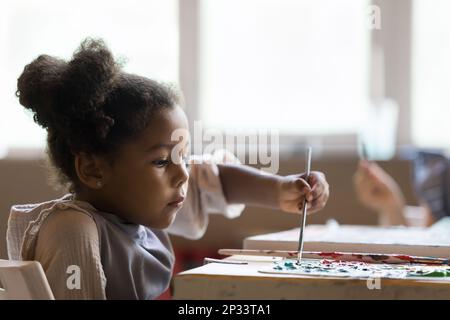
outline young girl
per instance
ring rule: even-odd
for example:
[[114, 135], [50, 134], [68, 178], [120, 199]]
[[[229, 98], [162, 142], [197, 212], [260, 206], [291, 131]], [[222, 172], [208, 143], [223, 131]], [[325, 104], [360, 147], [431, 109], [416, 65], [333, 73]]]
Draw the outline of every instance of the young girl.
[[[236, 163], [233, 158], [225, 154], [196, 158], [189, 168], [186, 160], [189, 140], [171, 141], [174, 130], [187, 129], [187, 120], [173, 89], [146, 78], [123, 72], [102, 40], [86, 39], [69, 62], [43, 54], [26, 66], [18, 81], [17, 94], [22, 105], [34, 113], [34, 120], [48, 131], [47, 153], [61, 181], [71, 192], [59, 199], [38, 204], [18, 205], [12, 207], [7, 232], [9, 258], [16, 260], [38, 260], [42, 265], [56, 299], [154, 299], [168, 288], [174, 262], [174, 257], [168, 233], [194, 238], [202, 237], [208, 222], [208, 214], [220, 212], [229, 217], [237, 217], [245, 204], [269, 207], [293, 213], [301, 213], [301, 205], [306, 196], [311, 213], [323, 208], [328, 198], [328, 185], [322, 172], [313, 172], [306, 182], [300, 174], [285, 177], [263, 174], [259, 171]], [[180, 152], [172, 152], [177, 144]]]

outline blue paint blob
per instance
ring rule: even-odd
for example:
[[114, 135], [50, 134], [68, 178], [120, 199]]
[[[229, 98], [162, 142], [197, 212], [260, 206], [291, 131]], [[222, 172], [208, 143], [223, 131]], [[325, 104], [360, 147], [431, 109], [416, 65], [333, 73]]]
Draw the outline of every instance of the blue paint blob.
[[278, 270], [282, 270], [284, 269], [280, 266], [277, 265], [273, 267], [273, 269]]

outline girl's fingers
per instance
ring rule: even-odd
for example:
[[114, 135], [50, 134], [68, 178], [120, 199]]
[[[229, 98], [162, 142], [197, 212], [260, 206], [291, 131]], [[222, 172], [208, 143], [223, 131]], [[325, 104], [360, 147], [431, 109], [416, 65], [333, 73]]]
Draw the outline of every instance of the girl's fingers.
[[315, 172], [311, 172], [310, 176], [308, 178], [308, 182], [309, 182], [311, 186], [313, 186], [318, 183], [319, 179], [318, 180], [317, 173]]
[[320, 193], [316, 193], [313, 198], [314, 199], [308, 200], [308, 210], [312, 213], [320, 210], [324, 208], [327, 202], [329, 196], [329, 192], [324, 188], [322, 188], [322, 192]]
[[[307, 208], [307, 214], [310, 214], [320, 210], [324, 208], [326, 203], [327, 202], [322, 199], [317, 199], [310, 202], [306, 202]], [[304, 202], [302, 201], [299, 206], [299, 211], [302, 212], [303, 210], [303, 204]]]
[[[299, 211], [301, 214], [303, 210], [303, 206], [305, 202], [302, 200], [299, 204]], [[309, 211], [311, 207], [311, 203], [310, 202], [306, 202], [307, 208], [308, 212]]]
[[321, 185], [325, 184], [322, 182], [326, 181], [324, 176], [323, 173], [319, 172], [311, 172], [310, 176], [308, 178], [308, 182], [310, 183], [311, 187], [313, 187], [317, 185]]
[[320, 210], [324, 208], [326, 203], [325, 197], [321, 197], [314, 200], [310, 203], [307, 204], [309, 204], [308, 209], [312, 213]]
[[298, 190], [302, 193], [304, 197], [308, 200], [313, 198], [312, 191], [310, 186], [304, 179], [300, 178], [298, 178], [295, 182]]
[[314, 185], [312, 189], [312, 191], [314, 198], [316, 198], [325, 191], [325, 185], [321, 183], [317, 183], [319, 184]]
[[323, 194], [324, 194], [327, 188], [328, 188], [328, 184], [324, 178], [322, 180], [323, 174], [314, 172], [311, 176], [311, 180], [310, 182], [312, 187], [313, 199], [317, 199], [318, 198]]
[[299, 190], [303, 191], [305, 188], [307, 191], [311, 191], [311, 187], [309, 183], [305, 180], [302, 178], [297, 178], [295, 181], [296, 184]]
[[321, 209], [325, 206], [329, 195], [328, 188], [328, 184], [323, 173], [319, 172], [311, 172], [310, 176], [306, 178], [306, 174], [303, 174], [295, 180], [297, 190], [301, 191], [300, 192], [300, 196], [297, 200], [297, 207], [300, 212], [303, 210], [303, 205], [306, 198], [308, 212], [312, 213]]

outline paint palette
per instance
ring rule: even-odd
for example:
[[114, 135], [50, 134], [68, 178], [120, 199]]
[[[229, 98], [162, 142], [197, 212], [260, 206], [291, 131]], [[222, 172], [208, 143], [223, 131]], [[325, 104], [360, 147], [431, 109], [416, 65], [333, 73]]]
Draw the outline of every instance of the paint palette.
[[310, 259], [303, 259], [300, 265], [297, 265], [297, 261], [292, 259], [285, 259], [276, 262], [269, 268], [258, 270], [262, 273], [299, 275], [303, 276], [324, 277], [357, 278], [380, 278], [401, 279], [412, 278], [417, 279], [421, 278], [430, 279], [442, 278], [450, 280], [450, 266], [411, 265], [407, 264], [402, 265], [396, 264], [374, 264], [362, 262]]

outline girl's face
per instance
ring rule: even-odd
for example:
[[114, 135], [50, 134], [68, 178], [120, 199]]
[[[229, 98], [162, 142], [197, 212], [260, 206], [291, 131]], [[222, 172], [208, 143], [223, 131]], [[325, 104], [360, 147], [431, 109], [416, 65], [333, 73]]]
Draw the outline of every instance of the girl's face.
[[[186, 196], [188, 183], [188, 173], [184, 159], [188, 152], [188, 137], [182, 140], [172, 141], [171, 136], [175, 129], [184, 129], [187, 133], [188, 125], [184, 111], [178, 107], [164, 109], [155, 114], [146, 129], [134, 140], [122, 146], [113, 164], [109, 167], [106, 181], [102, 189], [103, 199], [109, 211], [116, 214], [124, 219], [134, 223], [160, 229], [167, 228], [173, 221], [177, 212], [181, 207]], [[172, 150], [176, 151], [172, 157]]]

